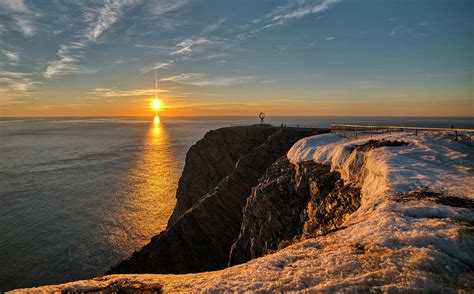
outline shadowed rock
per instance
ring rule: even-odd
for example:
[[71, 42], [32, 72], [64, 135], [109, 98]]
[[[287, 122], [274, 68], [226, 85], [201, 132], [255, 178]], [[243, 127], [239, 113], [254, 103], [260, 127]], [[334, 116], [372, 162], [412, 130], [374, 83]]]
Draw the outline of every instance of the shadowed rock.
[[408, 142], [400, 141], [394, 140], [396, 141], [384, 140], [379, 140], [381, 141], [375, 140], [369, 140], [369, 141], [360, 145], [355, 145], [351, 151], [356, 150], [363, 151], [367, 151], [378, 148], [385, 147], [395, 147], [404, 146], [408, 145]]
[[429, 200], [441, 204], [454, 207], [462, 207], [472, 209], [474, 209], [474, 200], [467, 198], [445, 195], [436, 192], [430, 191], [425, 187], [410, 192], [398, 194], [396, 200], [400, 202], [404, 202], [420, 200]]
[[168, 226], [172, 225], [180, 216], [195, 204], [206, 194], [218, 185], [220, 181], [233, 172], [236, 164], [242, 154], [246, 154], [256, 147], [260, 145], [272, 134], [278, 130], [277, 128], [228, 127], [210, 131], [200, 140], [190, 148], [187, 154], [184, 168], [180, 178], [176, 194], [177, 201], [175, 208], [169, 221]]

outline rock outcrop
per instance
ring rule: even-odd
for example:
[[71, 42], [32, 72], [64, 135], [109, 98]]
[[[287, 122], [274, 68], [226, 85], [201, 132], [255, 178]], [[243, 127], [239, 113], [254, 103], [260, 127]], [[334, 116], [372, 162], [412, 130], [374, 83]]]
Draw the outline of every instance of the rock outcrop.
[[272, 165], [253, 190], [245, 205], [243, 220], [239, 237], [232, 247], [229, 261], [229, 265], [239, 264], [278, 250], [308, 237], [323, 235], [340, 227], [346, 218], [360, 206], [360, 189], [349, 185], [344, 185], [338, 172], [332, 172], [329, 165], [309, 161], [294, 165], [284, 156]]
[[[167, 229], [154, 238], [141, 250], [111, 269], [108, 273], [187, 273], [220, 269], [227, 266], [231, 246], [238, 237], [242, 221], [242, 212], [251, 191], [265, 171], [275, 160], [284, 155], [297, 140], [313, 134], [313, 130], [305, 129], [248, 127], [250, 128], [230, 128], [222, 129], [208, 135], [191, 149], [187, 156], [185, 171], [180, 182], [177, 210]], [[214, 188], [210, 186], [222, 178]], [[240, 147], [234, 147], [230, 145], [243, 145]], [[226, 155], [217, 155], [221, 151]], [[207, 188], [209, 192], [202, 194]], [[209, 164], [205, 159], [212, 160]], [[183, 212], [190, 204], [190, 208]], [[195, 188], [196, 194], [192, 193]]]
[[[229, 265], [239, 264], [278, 250], [294, 243], [308, 238], [320, 236], [339, 229], [351, 214], [359, 208], [361, 199], [361, 194], [358, 182], [344, 183], [339, 172], [331, 170], [330, 164], [320, 164], [313, 161], [305, 161], [294, 165], [284, 156], [274, 163], [260, 180], [258, 185], [254, 187], [245, 207], [239, 238], [232, 246], [229, 261]], [[403, 141], [375, 140], [370, 140], [362, 145], [354, 145], [349, 151], [350, 155], [358, 158], [353, 163], [362, 165], [364, 153], [377, 148], [403, 146], [409, 144]]]

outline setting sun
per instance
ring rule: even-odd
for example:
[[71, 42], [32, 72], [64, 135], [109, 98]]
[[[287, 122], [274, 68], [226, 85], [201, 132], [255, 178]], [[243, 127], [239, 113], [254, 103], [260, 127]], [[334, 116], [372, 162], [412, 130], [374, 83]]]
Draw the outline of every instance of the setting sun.
[[152, 102], [152, 106], [154, 110], [159, 110], [161, 106], [161, 102], [159, 100], [155, 100]]

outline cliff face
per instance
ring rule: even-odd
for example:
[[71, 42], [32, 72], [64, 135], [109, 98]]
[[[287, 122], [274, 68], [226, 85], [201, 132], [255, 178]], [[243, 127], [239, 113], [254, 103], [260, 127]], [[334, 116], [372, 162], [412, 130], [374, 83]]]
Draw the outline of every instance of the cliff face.
[[219, 182], [234, 171], [235, 166], [241, 155], [249, 153], [253, 149], [260, 145], [272, 134], [278, 130], [277, 128], [249, 127], [227, 127], [208, 132], [205, 136], [189, 149], [186, 158], [185, 165], [178, 186], [176, 194], [177, 202], [174, 210], [168, 224], [170, 227], [182, 215], [190, 208], [196, 204], [201, 198], [219, 184]]
[[150, 243], [127, 259], [111, 269], [108, 273], [185, 273], [206, 271], [224, 268], [228, 263], [231, 246], [238, 237], [242, 221], [242, 212], [251, 191], [265, 171], [275, 160], [284, 155], [295, 142], [312, 134], [313, 130], [247, 127], [242, 128], [226, 128], [210, 133], [190, 150], [187, 156], [185, 170], [179, 183], [178, 204], [166, 230], [152, 239]]

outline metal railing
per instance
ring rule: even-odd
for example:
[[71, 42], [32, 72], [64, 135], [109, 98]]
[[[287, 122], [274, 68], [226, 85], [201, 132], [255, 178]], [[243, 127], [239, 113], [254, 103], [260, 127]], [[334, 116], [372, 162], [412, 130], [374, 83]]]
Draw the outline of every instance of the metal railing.
[[402, 132], [406, 130], [410, 130], [414, 131], [415, 135], [418, 135], [418, 132], [423, 131], [436, 131], [453, 132], [454, 136], [454, 140], [458, 140], [458, 136], [462, 133], [466, 133], [469, 135], [469, 139], [472, 139], [472, 134], [474, 133], [474, 129], [458, 128], [444, 128], [422, 127], [400, 126], [364, 126], [358, 125], [336, 124], [331, 124], [331, 133], [342, 133], [342, 136], [346, 137], [346, 132], [354, 132], [357, 139], [358, 133], [367, 132], [372, 136], [373, 134], [387, 132], [387, 130], [390, 135], [393, 132]]

